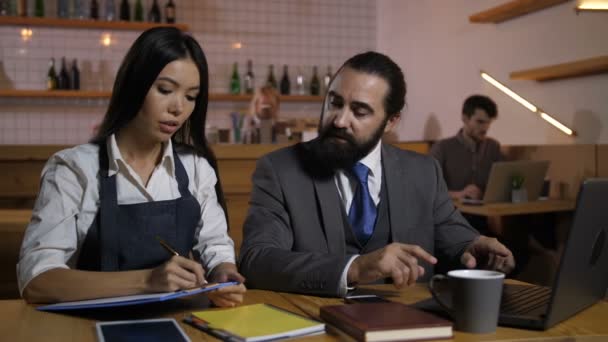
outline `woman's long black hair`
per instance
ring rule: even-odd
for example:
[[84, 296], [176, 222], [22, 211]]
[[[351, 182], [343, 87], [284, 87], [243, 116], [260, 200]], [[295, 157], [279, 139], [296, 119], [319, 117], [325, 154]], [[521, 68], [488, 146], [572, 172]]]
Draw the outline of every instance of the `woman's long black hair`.
[[98, 132], [91, 142], [99, 144], [104, 143], [109, 136], [116, 133], [134, 119], [140, 110], [147, 94], [157, 77], [166, 65], [176, 60], [190, 58], [194, 61], [198, 69], [200, 78], [200, 86], [194, 109], [190, 117], [172, 137], [172, 141], [177, 145], [184, 145], [193, 149], [207, 160], [214, 170], [218, 180], [215, 187], [218, 200], [223, 209], [228, 223], [227, 211], [219, 175], [216, 157], [206, 141], [205, 129], [209, 90], [208, 64], [203, 50], [193, 37], [173, 27], [157, 27], [145, 31], [138, 37], [129, 50], [122, 63], [117, 74], [108, 108]]

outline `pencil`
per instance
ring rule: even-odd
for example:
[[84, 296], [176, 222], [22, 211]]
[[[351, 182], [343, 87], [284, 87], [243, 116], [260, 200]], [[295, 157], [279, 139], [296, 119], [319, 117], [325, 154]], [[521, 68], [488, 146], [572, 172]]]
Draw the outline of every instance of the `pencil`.
[[174, 249], [167, 243], [161, 238], [157, 235], [156, 238], [158, 240], [162, 247], [163, 247], [170, 253], [176, 256], [179, 256], [179, 253]]

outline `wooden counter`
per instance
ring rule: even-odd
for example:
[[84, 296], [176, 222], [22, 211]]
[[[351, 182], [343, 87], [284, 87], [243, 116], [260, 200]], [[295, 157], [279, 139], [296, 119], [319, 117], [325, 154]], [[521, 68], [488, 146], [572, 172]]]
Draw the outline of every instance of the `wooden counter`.
[[[10, 341], [96, 341], [94, 326], [97, 321], [169, 317], [177, 320], [192, 341], [214, 341], [215, 339], [201, 331], [185, 324], [181, 320], [191, 312], [205, 309], [208, 305], [204, 296], [197, 296], [179, 301], [172, 301], [156, 305], [127, 308], [116, 308], [104, 311], [72, 313], [52, 313], [36, 311], [34, 306], [26, 304], [23, 300], [0, 300], [0, 314], [3, 319], [0, 325], [0, 336], [10, 337]], [[487, 334], [474, 334], [455, 331], [453, 341], [542, 341], [546, 342], [571, 341], [600, 342], [608, 340], [608, 326], [604, 322], [608, 314], [608, 302], [602, 301], [571, 318], [545, 331], [536, 331], [502, 327], [498, 327], [495, 333]], [[344, 303], [338, 298], [327, 298], [249, 289], [245, 296], [244, 304], [268, 303], [295, 313], [315, 319], [319, 319], [320, 306]], [[388, 285], [364, 286], [372, 292], [377, 292], [392, 300], [409, 304], [430, 297], [425, 284], [417, 284], [412, 287], [399, 291]], [[338, 341], [338, 336], [326, 334], [302, 338], [306, 341]]]

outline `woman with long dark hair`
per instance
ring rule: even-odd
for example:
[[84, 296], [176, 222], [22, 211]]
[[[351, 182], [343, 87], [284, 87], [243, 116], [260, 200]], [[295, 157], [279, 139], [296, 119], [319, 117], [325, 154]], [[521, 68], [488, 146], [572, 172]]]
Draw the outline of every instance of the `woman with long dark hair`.
[[[126, 55], [117, 74], [109, 107], [97, 134], [90, 143], [59, 152], [50, 158], [43, 171], [41, 187], [31, 221], [26, 231], [17, 268], [20, 292], [28, 302], [58, 302], [185, 289], [200, 286], [207, 282], [245, 281], [236, 268], [233, 242], [227, 234], [227, 223], [223, 193], [217, 174], [216, 160], [205, 139], [204, 133], [208, 99], [208, 72], [206, 58], [199, 44], [190, 36], [174, 28], [153, 28], [140, 35]], [[208, 294], [215, 305], [232, 306], [241, 302], [246, 287], [237, 284]]]

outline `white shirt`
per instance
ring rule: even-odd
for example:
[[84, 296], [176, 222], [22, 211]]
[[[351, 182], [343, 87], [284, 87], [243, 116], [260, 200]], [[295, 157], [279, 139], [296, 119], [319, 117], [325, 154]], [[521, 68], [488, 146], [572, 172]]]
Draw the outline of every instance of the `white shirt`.
[[[371, 152], [359, 161], [370, 169], [368, 177], [368, 186], [371, 197], [377, 207], [380, 201], [380, 194], [382, 183], [381, 139]], [[355, 177], [340, 169], [334, 177], [339, 194], [346, 213], [348, 213], [352, 202], [358, 181]], [[348, 262], [345, 267], [342, 274], [340, 284], [339, 294], [344, 296], [349, 289], [347, 286], [347, 273], [349, 268], [352, 263], [359, 255], [354, 255]]]
[[[85, 144], [58, 152], [50, 158], [43, 169], [41, 186], [31, 219], [25, 233], [17, 266], [18, 283], [21, 294], [28, 283], [39, 274], [54, 268], [74, 268], [78, 259], [80, 248], [98, 212], [100, 203], [98, 175], [99, 171], [98, 146], [94, 144]], [[227, 233], [227, 227], [223, 209], [218, 202], [214, 186], [217, 180], [214, 170], [204, 158], [188, 152], [177, 152], [189, 178], [189, 190], [201, 206], [201, 218], [195, 231], [197, 242], [193, 249], [200, 253], [202, 266], [209, 272], [218, 264], [224, 262], [235, 262], [234, 244]], [[146, 187], [138, 174], [124, 161], [113, 134], [107, 139], [109, 166], [109, 176], [116, 175], [117, 201], [119, 205], [177, 199], [181, 197], [176, 178], [172, 142], [164, 144], [161, 162], [155, 167]]]

